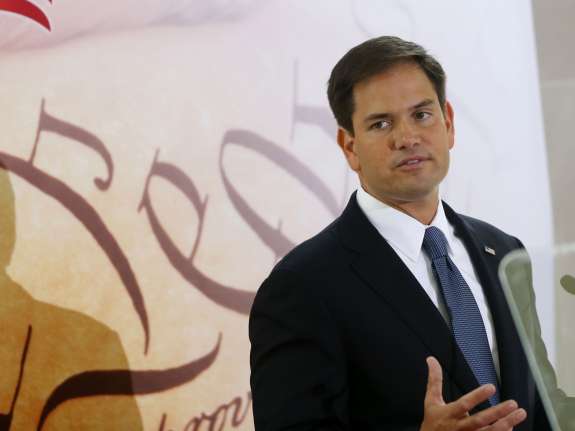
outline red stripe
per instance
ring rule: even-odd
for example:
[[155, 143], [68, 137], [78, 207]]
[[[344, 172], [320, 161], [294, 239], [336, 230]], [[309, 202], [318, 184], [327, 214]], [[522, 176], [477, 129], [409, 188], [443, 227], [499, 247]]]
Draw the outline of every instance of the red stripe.
[[0, 11], [2, 10], [20, 15], [30, 19], [34, 21], [50, 31], [51, 27], [49, 20], [45, 13], [37, 6], [27, 0], [0, 0]]

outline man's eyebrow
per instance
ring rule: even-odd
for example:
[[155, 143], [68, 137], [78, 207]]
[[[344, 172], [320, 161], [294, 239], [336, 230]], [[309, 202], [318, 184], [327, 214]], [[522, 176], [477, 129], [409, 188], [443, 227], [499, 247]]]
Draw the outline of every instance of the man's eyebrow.
[[376, 120], [380, 120], [389, 118], [392, 115], [388, 113], [373, 113], [369, 115], [363, 120], [365, 124], [366, 123]]
[[[377, 112], [367, 115], [363, 121], [365, 123], [371, 122], [371, 121], [388, 119], [391, 115], [390, 113], [382, 112]], [[423, 100], [407, 109], [411, 111], [423, 108], [432, 105], [434, 102], [434, 100], [429, 98]]]
[[434, 100], [430, 99], [424, 99], [424, 100], [415, 105], [410, 108], [410, 110], [416, 110], [421, 108], [426, 107], [433, 104], [434, 102]]

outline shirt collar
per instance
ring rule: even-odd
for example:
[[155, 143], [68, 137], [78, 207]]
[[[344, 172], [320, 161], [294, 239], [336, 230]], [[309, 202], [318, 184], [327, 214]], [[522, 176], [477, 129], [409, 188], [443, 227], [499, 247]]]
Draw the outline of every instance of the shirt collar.
[[448, 243], [448, 252], [452, 255], [450, 245], [453, 231], [445, 215], [443, 205], [438, 205], [437, 211], [433, 220], [429, 226], [402, 212], [385, 204], [366, 192], [363, 188], [359, 187], [356, 196], [358, 205], [383, 238], [413, 261], [417, 261], [420, 257], [422, 250], [422, 244], [426, 228], [430, 226], [435, 226], [441, 230], [446, 236]]

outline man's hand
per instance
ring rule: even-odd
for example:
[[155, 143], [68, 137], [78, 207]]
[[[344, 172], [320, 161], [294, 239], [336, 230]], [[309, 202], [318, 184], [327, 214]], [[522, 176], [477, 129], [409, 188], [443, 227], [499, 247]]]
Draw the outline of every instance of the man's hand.
[[448, 404], [443, 400], [442, 391], [442, 373], [441, 366], [435, 358], [428, 356], [427, 361], [429, 371], [427, 389], [424, 404], [424, 420], [419, 431], [508, 431], [521, 422], [527, 417], [524, 409], [519, 408], [516, 402], [512, 400], [503, 402], [473, 415], [469, 415], [470, 410], [493, 395], [496, 389], [492, 384], [484, 385], [466, 394], [457, 400]]

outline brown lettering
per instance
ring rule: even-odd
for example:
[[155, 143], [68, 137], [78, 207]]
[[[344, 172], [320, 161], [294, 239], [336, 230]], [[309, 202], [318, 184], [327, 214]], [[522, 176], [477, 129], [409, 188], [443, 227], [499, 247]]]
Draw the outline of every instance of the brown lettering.
[[107, 168], [107, 177], [105, 180], [101, 178], [95, 178], [93, 183], [101, 190], [107, 190], [110, 186], [112, 181], [114, 169], [112, 158], [109, 152], [102, 141], [95, 135], [82, 128], [68, 122], [59, 119], [47, 113], [45, 109], [45, 100], [42, 98], [40, 117], [34, 146], [30, 158], [30, 163], [34, 164], [36, 154], [42, 132], [50, 132], [73, 140], [82, 144], [96, 152], [103, 160]]
[[[232, 428], [237, 428], [244, 422], [247, 417], [251, 407], [252, 401], [251, 393], [249, 391], [246, 397], [245, 406], [243, 406], [243, 401], [241, 397], [236, 397], [228, 403], [223, 404], [217, 407], [213, 412], [208, 414], [203, 413], [198, 417], [194, 417], [188, 421], [183, 431], [198, 431], [202, 425], [207, 425], [209, 431], [224, 431], [226, 424], [230, 424]], [[231, 414], [229, 421], [228, 419], [228, 414]]]
[[[161, 248], [174, 268], [191, 284], [212, 301], [228, 309], [247, 315], [251, 307], [254, 295], [252, 292], [239, 290], [219, 283], [203, 273], [194, 265], [193, 260], [195, 253], [200, 242], [207, 201], [207, 197], [202, 200], [196, 187], [193, 182], [184, 172], [174, 165], [158, 161], [158, 155], [156, 154], [144, 188], [144, 194], [138, 210], [145, 209], [153, 232], [158, 241]], [[153, 207], [149, 192], [149, 186], [153, 177], [161, 177], [182, 192], [197, 212], [199, 219], [197, 236], [189, 258], [184, 255], [177, 247], [160, 222]]]
[[226, 174], [223, 163], [223, 159], [226, 148], [232, 144], [255, 152], [265, 157], [290, 174], [315, 195], [335, 217], [339, 212], [339, 205], [327, 186], [313, 171], [281, 147], [253, 132], [241, 129], [233, 129], [227, 131], [223, 139], [220, 152], [220, 170], [225, 188], [229, 198], [238, 212], [246, 222], [254, 231], [266, 246], [273, 250], [277, 259], [283, 256], [296, 245], [281, 232], [281, 227], [276, 228], [266, 223], [264, 219], [253, 210], [235, 187]]

